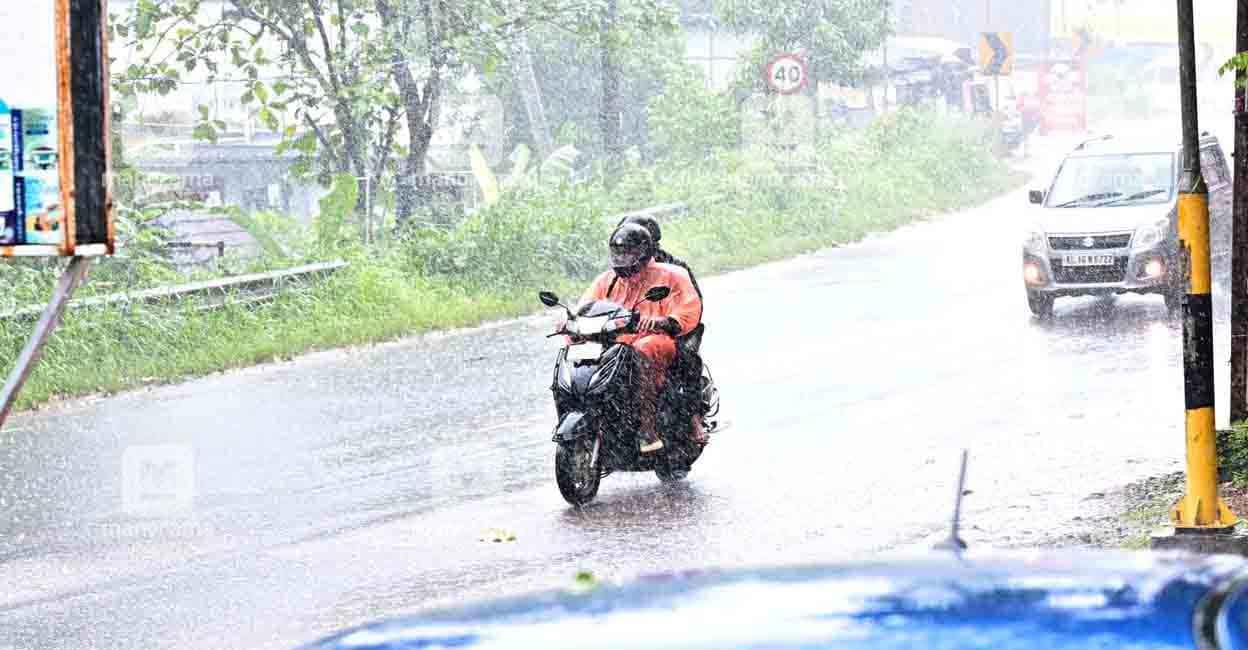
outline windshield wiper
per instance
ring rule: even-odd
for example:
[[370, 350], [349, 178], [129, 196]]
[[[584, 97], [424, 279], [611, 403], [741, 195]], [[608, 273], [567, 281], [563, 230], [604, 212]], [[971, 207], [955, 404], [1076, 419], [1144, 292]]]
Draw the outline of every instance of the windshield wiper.
[[1121, 196], [1121, 192], [1103, 192], [1091, 194], [1069, 201], [1059, 204], [1053, 207], [1062, 208], [1071, 207], [1078, 204], [1093, 201], [1105, 199], [1112, 199]]
[[1153, 189], [1135, 193], [1127, 196], [1114, 199], [1097, 205], [1096, 207], [1102, 207], [1141, 199], [1168, 192], [1168, 190], [1162, 189]]

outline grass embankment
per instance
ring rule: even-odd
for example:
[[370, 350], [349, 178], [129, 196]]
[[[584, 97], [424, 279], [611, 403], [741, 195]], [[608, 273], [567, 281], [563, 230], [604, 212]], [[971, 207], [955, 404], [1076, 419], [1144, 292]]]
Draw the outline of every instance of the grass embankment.
[[[282, 296], [268, 305], [203, 312], [186, 303], [175, 308], [142, 307], [71, 310], [27, 386], [18, 407], [31, 407], [56, 397], [115, 391], [288, 357], [310, 350], [386, 340], [434, 329], [458, 327], [535, 312], [538, 288], [575, 296], [604, 265], [605, 215], [682, 200], [694, 207], [691, 216], [665, 227], [664, 244], [689, 261], [702, 276], [737, 269], [859, 239], [943, 211], [979, 203], [1022, 181], [989, 153], [989, 140], [980, 126], [957, 118], [904, 112], [863, 131], [829, 136], [818, 148], [819, 171], [795, 179], [755, 152], [718, 152], [695, 163], [673, 162], [628, 169], [610, 191], [599, 183], [517, 192], [451, 228], [427, 228], [380, 248], [321, 251], [316, 256], [344, 256], [352, 265], [311, 289]], [[0, 352], [14, 359], [30, 323], [7, 323], [0, 341]]]

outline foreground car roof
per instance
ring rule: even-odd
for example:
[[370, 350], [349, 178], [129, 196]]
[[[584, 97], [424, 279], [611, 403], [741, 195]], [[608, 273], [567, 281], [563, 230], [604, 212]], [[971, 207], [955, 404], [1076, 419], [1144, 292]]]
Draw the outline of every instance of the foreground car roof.
[[1248, 569], [1242, 558], [1145, 553], [1066, 552], [955, 557], [949, 554], [854, 564], [691, 572], [646, 577], [619, 586], [600, 586], [585, 592], [550, 592], [465, 606], [349, 630], [306, 647], [310, 649], [513, 648], [1037, 648], [1196, 648], [1193, 617], [1206, 595]]

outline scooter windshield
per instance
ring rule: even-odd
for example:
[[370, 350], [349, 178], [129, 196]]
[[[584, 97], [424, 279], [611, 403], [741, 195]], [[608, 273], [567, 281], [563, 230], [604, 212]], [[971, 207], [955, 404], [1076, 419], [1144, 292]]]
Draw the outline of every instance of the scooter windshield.
[[582, 317], [574, 321], [570, 329], [574, 329], [574, 333], [584, 336], [594, 335], [602, 332], [611, 319], [610, 315], [595, 317]]

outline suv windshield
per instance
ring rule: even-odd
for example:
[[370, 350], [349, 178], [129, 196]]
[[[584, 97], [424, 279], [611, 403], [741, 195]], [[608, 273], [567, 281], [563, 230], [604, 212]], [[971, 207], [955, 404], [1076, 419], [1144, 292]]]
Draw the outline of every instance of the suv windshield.
[[1080, 207], [1165, 202], [1170, 200], [1175, 181], [1174, 158], [1173, 153], [1143, 153], [1069, 157], [1062, 166], [1050, 192], [1048, 207]]

